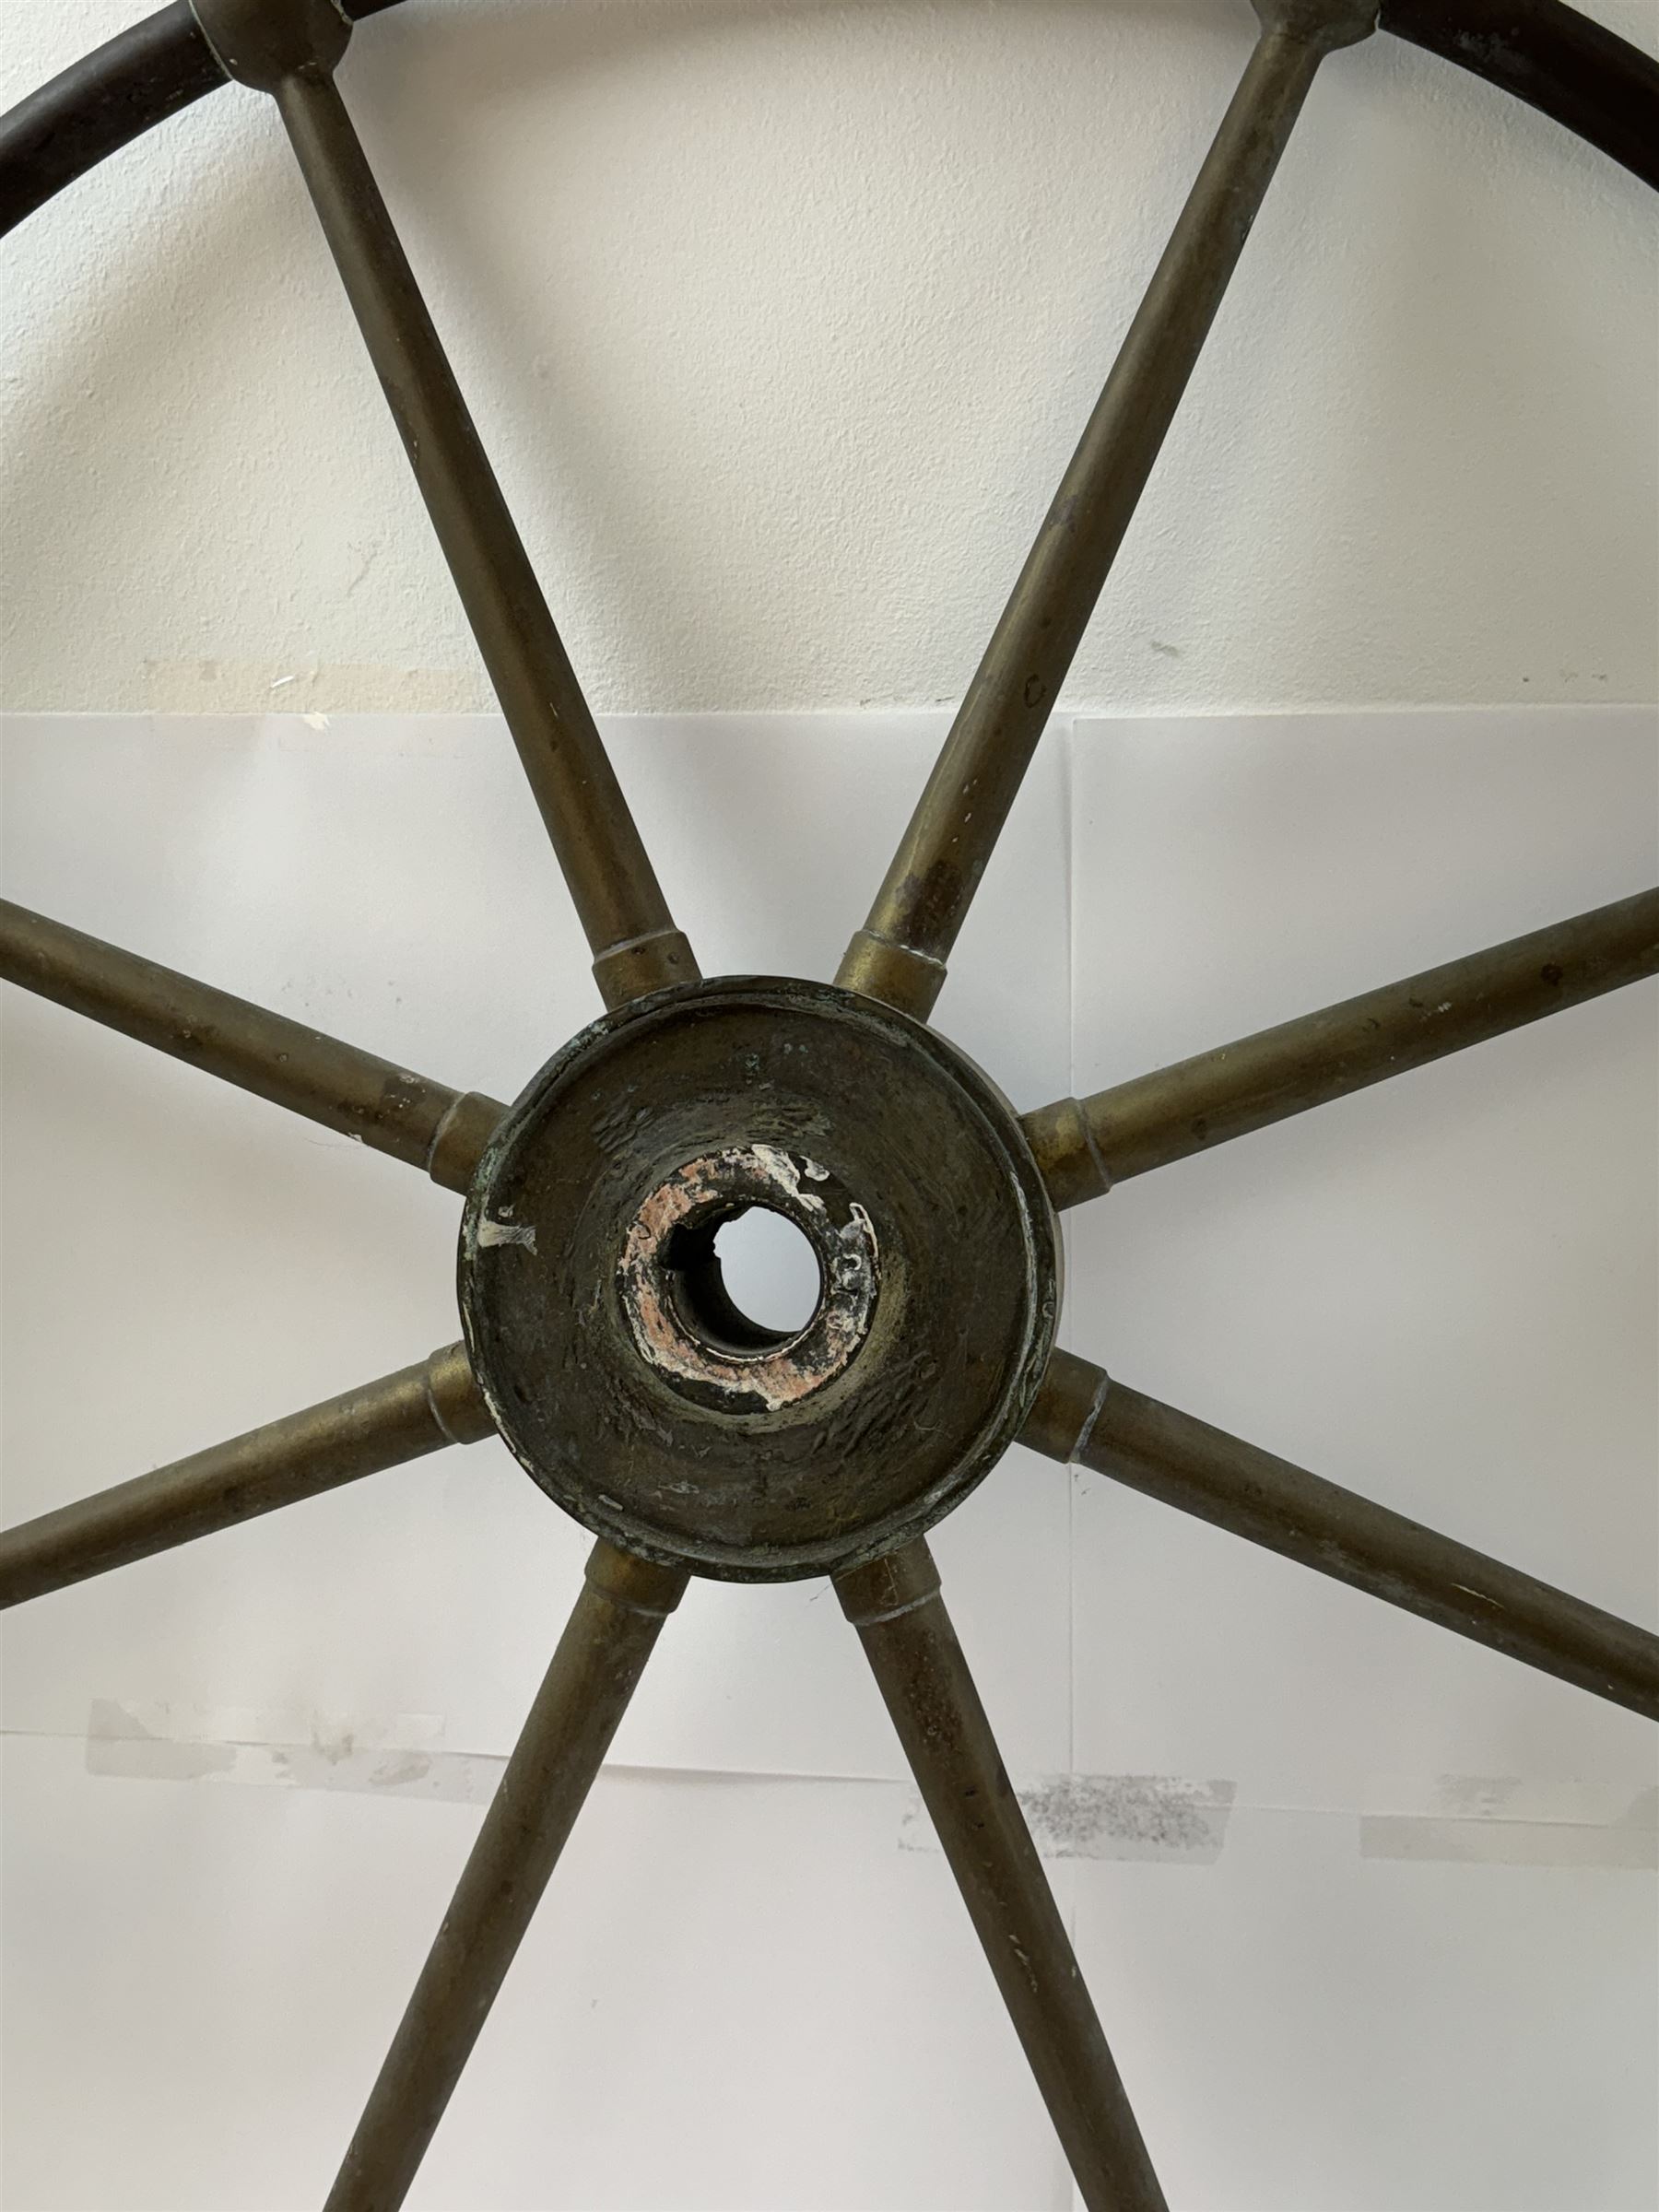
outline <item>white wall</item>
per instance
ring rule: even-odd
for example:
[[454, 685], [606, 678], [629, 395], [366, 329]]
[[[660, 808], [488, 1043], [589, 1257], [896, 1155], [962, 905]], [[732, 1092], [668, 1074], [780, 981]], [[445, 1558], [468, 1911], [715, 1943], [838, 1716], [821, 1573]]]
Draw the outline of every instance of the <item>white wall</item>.
[[[1124, 0], [1100, 6], [425, 0], [361, 29], [343, 77], [594, 701], [615, 711], [934, 703], [959, 694], [1249, 45], [1243, 0]], [[1330, 64], [1295, 142], [1068, 694], [1074, 705], [1146, 711], [1471, 700], [1630, 700], [1653, 695], [1659, 622], [1659, 253], [1646, 190], [1549, 124], [1417, 52], [1382, 38]], [[487, 704], [483, 681], [267, 106], [241, 90], [220, 94], [80, 185], [11, 241], [5, 257], [4, 702], [19, 708], [433, 708]], [[10, 97], [135, 16], [133, 0], [5, 0], [0, 63]], [[1654, 0], [1594, 0], [1592, 11], [1651, 47], [1659, 42]]]
[[[1016, 1450], [934, 1537], [951, 1606], [1012, 1773], [1062, 1812], [1037, 1824], [1089, 1982], [1175, 2212], [1651, 2212], [1659, 2200], [1659, 1777], [1653, 1728], [1628, 1713], [1121, 1488]], [[10, 2212], [315, 2212], [577, 1588], [586, 1539], [493, 1443], [407, 1465], [6, 1613], [0, 1764], [0, 2199]], [[421, 2212], [1075, 2212], [1053, 2140], [943, 1864], [908, 1805], [898, 1747], [853, 1640], [821, 1583], [754, 1590], [699, 1582], [673, 1619], [409, 2202]], [[1659, 1623], [1659, 982], [1652, 981], [1150, 1175], [1067, 1216], [1066, 1337], [1121, 1378], [1634, 1621]], [[1064, 723], [1050, 735], [953, 960], [940, 1020], [1023, 1103], [1118, 1077], [1650, 883], [1659, 875], [1659, 752], [1651, 712], [1581, 710]], [[8, 1524], [403, 1364], [453, 1336], [456, 1199], [412, 1171], [19, 991], [0, 994], [0, 1489]], [[492, 718], [255, 719], [9, 717], [0, 732], [6, 893], [447, 1079], [511, 1094], [594, 1006], [585, 954], [505, 737]], [[711, 972], [825, 972], [887, 855], [944, 717], [618, 719], [606, 731], [679, 914]]]

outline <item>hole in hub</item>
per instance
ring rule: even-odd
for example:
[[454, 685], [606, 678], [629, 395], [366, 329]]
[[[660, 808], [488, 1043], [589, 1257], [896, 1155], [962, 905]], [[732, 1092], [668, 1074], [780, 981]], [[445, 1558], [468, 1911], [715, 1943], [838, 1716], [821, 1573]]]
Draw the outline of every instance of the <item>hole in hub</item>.
[[664, 1252], [664, 1263], [683, 1323], [710, 1347], [720, 1352], [754, 1355], [771, 1351], [794, 1338], [813, 1321], [825, 1289], [817, 1254], [805, 1232], [789, 1217], [762, 1206], [736, 1206], [674, 1231]]
[[715, 1232], [715, 1250], [729, 1299], [756, 1325], [791, 1337], [806, 1327], [817, 1311], [824, 1289], [816, 1250], [803, 1230], [785, 1215], [754, 1206], [722, 1223]]

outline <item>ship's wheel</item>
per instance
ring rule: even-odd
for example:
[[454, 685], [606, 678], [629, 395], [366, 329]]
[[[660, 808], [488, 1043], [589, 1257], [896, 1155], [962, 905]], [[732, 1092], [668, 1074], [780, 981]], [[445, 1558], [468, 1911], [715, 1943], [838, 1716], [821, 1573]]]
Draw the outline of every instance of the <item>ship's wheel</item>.
[[[1659, 65], [1557, 0], [1255, 0], [1260, 40], [882, 885], [831, 982], [762, 975], [705, 980], [667, 905], [334, 80], [354, 24], [389, 0], [177, 0], [0, 120], [0, 222], [16, 224], [115, 147], [231, 81], [277, 106], [589, 943], [605, 1013], [559, 1049], [512, 1103], [456, 1090], [11, 904], [0, 909], [0, 972], [11, 981], [400, 1159], [461, 1195], [458, 1340], [403, 1371], [11, 1530], [0, 1541], [0, 1601], [13, 1606], [421, 1454], [500, 1434], [538, 1488], [596, 1536], [585, 1581], [330, 2193], [328, 2212], [386, 2212], [402, 2204], [648, 1658], [693, 1574], [752, 1583], [827, 1576], [867, 1656], [1083, 2197], [1092, 2212], [1150, 2212], [1165, 2199], [947, 1612], [926, 1537], [1020, 1439], [1601, 1697], [1659, 1719], [1659, 1638], [1164, 1404], [1054, 1345], [1061, 1294], [1059, 1210], [1099, 1201], [1113, 1185], [1659, 971], [1659, 889], [1624, 900], [1098, 1093], [1019, 1112], [932, 1023], [952, 948], [1298, 115], [1326, 60], [1380, 29], [1421, 43], [1528, 100], [1659, 186]], [[800, 1326], [763, 1327], [730, 1295], [717, 1241], [725, 1224], [758, 1207], [793, 1222], [817, 1258], [818, 1296]]]

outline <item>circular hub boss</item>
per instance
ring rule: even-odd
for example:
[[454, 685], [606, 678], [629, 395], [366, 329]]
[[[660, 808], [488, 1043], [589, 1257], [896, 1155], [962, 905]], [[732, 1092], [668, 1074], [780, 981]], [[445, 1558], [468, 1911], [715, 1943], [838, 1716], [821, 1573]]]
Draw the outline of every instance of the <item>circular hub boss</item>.
[[[804, 982], [745, 978], [662, 994], [594, 1023], [551, 1060], [507, 1113], [478, 1168], [461, 1230], [460, 1289], [465, 1339], [486, 1402], [512, 1449], [538, 1484], [589, 1528], [645, 1556], [736, 1581], [786, 1580], [850, 1565], [924, 1532], [987, 1473], [1027, 1417], [1053, 1346], [1059, 1291], [1059, 1242], [1052, 1207], [1013, 1111], [989, 1078], [933, 1030], [853, 993]], [[807, 1240], [818, 1265], [819, 1297], [806, 1324], [794, 1332], [761, 1328], [738, 1311], [724, 1285], [715, 1237], [726, 1223], [757, 1206], [787, 1218]]]

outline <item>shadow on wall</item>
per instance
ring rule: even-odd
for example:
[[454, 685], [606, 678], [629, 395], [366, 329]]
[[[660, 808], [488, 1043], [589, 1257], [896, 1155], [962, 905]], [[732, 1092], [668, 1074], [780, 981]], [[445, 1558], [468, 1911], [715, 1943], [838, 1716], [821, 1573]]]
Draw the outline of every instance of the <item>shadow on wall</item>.
[[[813, 564], [825, 629], [865, 612], [843, 578], [871, 570], [849, 551], [884, 508], [900, 518], [900, 543], [872, 549], [920, 665], [946, 660], [950, 690], [965, 684], [972, 661], [937, 650], [939, 548], [996, 530], [1011, 508], [1029, 535], [1111, 353], [1088, 330], [1088, 287], [1075, 280], [1077, 227], [1062, 221], [1029, 253], [1052, 283], [1021, 359], [1065, 386], [1053, 458], [1003, 441], [996, 483], [952, 460], [954, 431], [997, 417], [1007, 368], [976, 314], [976, 288], [1004, 323], [1011, 306], [997, 262], [1041, 208], [1055, 151], [1040, 79], [1011, 76], [1000, 140], [967, 140], [979, 123], [922, 103], [948, 72], [955, 25], [982, 10], [726, 5], [424, 5], [363, 25], [341, 77], [516, 511], [583, 665], [632, 664], [622, 704], [712, 705], [743, 689], [724, 677], [769, 652], [767, 600], [721, 586], [720, 532], [687, 534], [677, 506], [688, 479], [781, 571]], [[48, 284], [18, 356], [6, 470], [12, 551], [7, 705], [453, 709], [491, 703], [267, 108], [237, 90], [194, 110], [35, 218], [23, 244], [44, 259], [82, 249], [78, 283]], [[681, 88], [692, 135], [728, 131], [737, 152], [731, 206], [691, 216], [649, 186], [628, 219], [678, 233], [664, 267], [688, 343], [730, 341], [751, 387], [712, 414], [662, 351], [660, 316], [630, 314], [625, 275], [605, 300], [579, 224], [569, 248], [575, 305], [545, 266], [563, 193], [617, 158], [641, 81]], [[929, 133], [910, 161], [947, 170], [953, 217], [939, 236], [937, 183], [906, 238], [874, 207], [858, 115], [849, 118], [825, 27], [874, 25], [899, 57], [889, 119], [899, 134]], [[43, 563], [56, 601], [94, 628], [132, 565], [165, 587], [167, 620], [135, 696], [65, 694], [65, 654], [24, 634]], [[1248, 11], [1229, 0], [1134, 0], [1100, 13], [1108, 80], [1117, 35], [1137, 22], [1225, 86], [1248, 43]], [[781, 165], [800, 217], [805, 266], [794, 283], [758, 253], [741, 289], [698, 253], [714, 226], [741, 236], [757, 214], [741, 171], [755, 152]], [[267, 560], [338, 606], [382, 567], [353, 618], [354, 660], [320, 650], [302, 603], [276, 655], [238, 658], [226, 641], [271, 633]], [[274, 377], [324, 432], [314, 451], [271, 452], [261, 435], [260, 382]], [[744, 485], [751, 442], [805, 448], [806, 493], [776, 481]], [[913, 411], [930, 455], [924, 498], [894, 471], [895, 417]], [[1021, 53], [1040, 53], [1080, 11], [1065, 4], [1019, 8]], [[371, 481], [373, 512], [345, 512], [327, 453], [339, 441]], [[784, 695], [841, 703], [815, 679], [815, 643], [795, 628]], [[180, 407], [182, 340], [187, 361], [241, 365], [241, 389], [221, 377]], [[807, 233], [822, 224], [857, 274], [850, 307]], [[987, 628], [1012, 575], [1006, 559], [989, 563], [973, 619]], [[1197, 158], [1209, 124], [1200, 85], [1177, 158]], [[451, 619], [379, 628], [377, 615], [435, 601]], [[782, 334], [819, 325], [802, 386]], [[531, 197], [510, 171], [527, 145], [539, 147]], [[800, 95], [800, 112], [782, 109], [767, 73], [781, 68]], [[636, 369], [618, 377], [617, 348], [633, 321]], [[1009, 193], [1009, 142], [1024, 142], [1026, 172]], [[228, 442], [243, 447], [229, 485], [217, 465]], [[802, 133], [823, 138], [823, 161], [803, 161]], [[159, 485], [171, 530], [154, 534]], [[864, 371], [888, 354], [874, 394]]]
[[[788, 6], [740, 0], [413, 0], [360, 29], [342, 80], [579, 669], [597, 708], [681, 711], [949, 703], [966, 685], [1249, 47], [1246, 0], [1115, 0], [1112, 6]], [[1653, 427], [1631, 418], [1652, 259], [1630, 261], [1647, 195], [1568, 135], [1441, 65], [1381, 38], [1335, 65], [1300, 128], [1063, 701], [1132, 712], [1420, 700], [1642, 698], [1653, 685]], [[268, 104], [238, 90], [208, 100], [77, 187], [9, 241], [10, 377], [0, 635], [5, 702], [20, 708], [451, 710], [491, 700]]]

